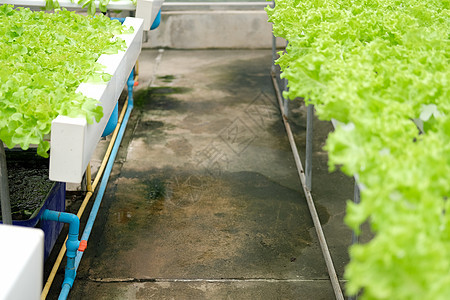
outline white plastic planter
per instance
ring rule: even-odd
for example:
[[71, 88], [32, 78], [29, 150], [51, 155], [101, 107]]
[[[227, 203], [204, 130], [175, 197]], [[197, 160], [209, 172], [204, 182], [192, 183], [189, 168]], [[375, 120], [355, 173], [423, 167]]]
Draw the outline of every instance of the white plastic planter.
[[87, 166], [105, 128], [111, 114], [134, 66], [141, 50], [143, 31], [143, 20], [138, 18], [126, 18], [124, 25], [128, 27], [132, 26], [135, 31], [131, 34], [124, 34], [119, 36], [126, 41], [127, 49], [116, 54], [110, 55], [101, 55], [98, 62], [106, 66], [105, 72], [112, 75], [111, 80], [105, 83], [97, 84], [82, 83], [76, 90], [89, 97], [99, 100], [103, 109], [104, 115], [100, 122], [89, 125], [84, 118], [71, 118], [64, 116], [59, 116], [52, 122], [51, 133], [50, 166], [49, 176], [50, 180], [74, 183], [80, 183]]
[[44, 237], [44, 232], [40, 229], [17, 226], [0, 225], [0, 239], [2, 242], [2, 247], [0, 247], [0, 280], [1, 284], [0, 293], [0, 300], [23, 299], [35, 300], [40, 299], [40, 295], [42, 288], [43, 273]]
[[144, 20], [144, 29], [145, 31], [149, 31], [164, 1], [165, 0], [137, 0], [136, 11], [136, 17]]
[[[2, 0], [1, 3], [6, 4], [11, 4], [16, 6], [31, 7], [45, 7], [45, 0]], [[113, 10], [135, 10], [136, 8], [131, 1], [125, 0], [110, 1], [107, 7]], [[79, 5], [77, 0], [72, 1], [68, 0], [57, 0], [61, 7], [72, 9], [81, 9], [81, 6]], [[99, 5], [99, 1], [96, 1], [97, 9]]]

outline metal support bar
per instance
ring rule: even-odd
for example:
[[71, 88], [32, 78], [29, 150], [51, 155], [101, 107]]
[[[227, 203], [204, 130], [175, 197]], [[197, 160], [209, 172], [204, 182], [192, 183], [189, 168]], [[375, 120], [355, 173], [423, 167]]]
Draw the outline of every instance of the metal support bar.
[[288, 121], [286, 117], [284, 117], [284, 112], [281, 95], [276, 78], [272, 75], [272, 79], [282, 116], [282, 117], [288, 137], [296, 165], [299, 177], [303, 188], [307, 203], [313, 222], [325, 262], [336, 299], [340, 300], [344, 300], [344, 298], [330, 253], [327, 244], [317, 212], [311, 193], [306, 187], [306, 180], [303, 168], [292, 132]]
[[[354, 198], [353, 200], [355, 204], [359, 204], [360, 202], [360, 191], [357, 183], [355, 180], [354, 189]], [[355, 244], [359, 243], [359, 237], [353, 230], [352, 237], [352, 245]]]
[[[289, 113], [288, 101], [290, 101], [282, 95], [283, 100], [283, 104], [284, 116], [287, 117], [288, 117]], [[283, 80], [283, 91], [287, 91], [288, 89], [288, 81], [285, 77]]]
[[276, 56], [276, 38], [273, 34], [272, 36], [272, 63], [271, 70], [272, 74], [275, 74], [276, 72], [275, 64]]
[[306, 140], [306, 151], [305, 166], [306, 186], [310, 192], [312, 189], [312, 162], [313, 140], [313, 127], [314, 111], [314, 107], [311, 103], [307, 107], [307, 113]]
[[91, 170], [91, 166], [89, 162], [86, 171], [86, 188], [88, 192], [94, 192], [92, 185]]
[[[355, 179], [354, 188], [354, 198], [353, 200], [355, 204], [359, 204], [360, 202], [360, 190], [357, 182]], [[353, 230], [352, 235], [352, 245], [359, 243], [359, 236]], [[356, 300], [358, 299], [358, 295], [348, 296], [348, 300]]]
[[0, 139], [0, 195], [2, 214], [2, 220], [3, 224], [12, 225], [12, 220], [10, 200], [9, 189], [7, 170], [6, 160], [6, 156], [3, 143]]
[[[288, 117], [289, 113], [288, 101], [289, 101], [288, 99], [284, 97], [283, 92], [282, 94], [283, 102], [284, 116]], [[284, 78], [283, 81], [283, 91], [288, 91], [288, 82], [287, 78]], [[287, 52], [287, 50], [289, 42], [290, 41], [286, 40], [285, 52]]]

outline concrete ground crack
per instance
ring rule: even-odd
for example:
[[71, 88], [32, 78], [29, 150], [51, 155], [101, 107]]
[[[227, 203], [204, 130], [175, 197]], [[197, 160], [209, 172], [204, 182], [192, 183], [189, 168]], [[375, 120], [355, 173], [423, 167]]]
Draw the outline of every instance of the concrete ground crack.
[[[297, 279], [293, 278], [289, 279], [271, 278], [98, 278], [90, 277], [86, 279], [91, 282], [108, 283], [116, 283], [149, 282], [170, 282], [174, 283], [179, 282], [199, 282], [212, 283], [235, 282], [268, 282], [266, 283], [275, 282], [320, 282], [329, 281], [329, 279]], [[341, 283], [346, 283], [346, 280], [340, 280]]]

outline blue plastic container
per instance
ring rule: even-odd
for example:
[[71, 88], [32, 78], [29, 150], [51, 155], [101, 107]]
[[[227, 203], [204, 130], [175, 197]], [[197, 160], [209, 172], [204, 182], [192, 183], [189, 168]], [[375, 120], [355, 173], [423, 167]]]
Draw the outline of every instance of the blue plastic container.
[[44, 221], [39, 219], [43, 213], [45, 209], [47, 209], [64, 212], [65, 208], [66, 184], [62, 182], [55, 182], [52, 188], [45, 199], [43, 199], [41, 205], [32, 215], [28, 220], [13, 220], [13, 225], [28, 227], [32, 227], [41, 228], [44, 232], [45, 237], [44, 240], [44, 259], [47, 259], [64, 225], [65, 224], [57, 222], [51, 221]]

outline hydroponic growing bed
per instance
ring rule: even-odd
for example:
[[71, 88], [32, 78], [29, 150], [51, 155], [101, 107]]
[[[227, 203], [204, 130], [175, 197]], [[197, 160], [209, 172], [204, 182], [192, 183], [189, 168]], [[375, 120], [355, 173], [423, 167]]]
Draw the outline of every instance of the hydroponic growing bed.
[[[103, 16], [85, 17], [64, 10], [54, 14], [48, 14], [41, 12], [32, 12], [26, 9], [14, 10], [9, 6], [2, 6], [0, 11], [2, 23], [1, 61], [4, 70], [0, 76], [0, 96], [4, 99], [1, 106], [0, 137], [10, 149], [18, 143], [25, 150], [32, 144], [38, 144], [38, 154], [46, 156], [51, 144], [50, 169], [50, 179], [55, 181], [80, 182], [85, 169], [105, 127], [128, 77], [137, 59], [141, 47], [143, 22], [141, 19], [127, 18], [123, 26], [117, 21], [112, 21]], [[12, 18], [16, 14], [17, 20]]]
[[3, 26], [0, 30], [0, 61], [2, 68], [0, 79], [0, 138], [10, 149], [17, 145], [26, 150], [33, 144], [38, 145], [37, 153], [46, 158], [50, 147], [49, 179], [57, 182], [51, 192], [46, 192], [34, 211], [28, 211], [29, 219], [14, 221], [14, 224], [33, 227], [37, 225], [45, 231], [46, 257], [61, 229], [60, 223], [39, 220], [44, 209], [64, 211], [65, 196], [65, 186], [63, 182], [80, 182], [87, 165], [121, 93], [127, 79], [137, 59], [141, 46], [143, 19], [127, 18], [123, 25], [104, 16], [86, 17], [64, 10], [52, 14], [31, 11], [23, 8], [15, 9], [7, 4], [0, 7], [0, 20]]
[[278, 61], [285, 77], [289, 82], [289, 90], [285, 95], [292, 99], [299, 97], [306, 99], [307, 104], [314, 104], [320, 119], [339, 121], [335, 132], [329, 135], [326, 147], [331, 171], [338, 165], [346, 174], [356, 177], [361, 190], [361, 204], [348, 203], [346, 223], [358, 233], [361, 224], [368, 221], [375, 236], [369, 243], [352, 246], [350, 250], [351, 261], [346, 269], [346, 291], [350, 294], [362, 293], [362, 299], [448, 299], [450, 292], [450, 220], [448, 196], [450, 192], [450, 160], [448, 155], [450, 142], [450, 100], [449, 35], [450, 29], [449, 2], [429, 0], [395, 1], [386, 0], [380, 1], [287, 1], [279, 0], [274, 9], [267, 9], [275, 34], [288, 39], [289, 45]]
[[25, 7], [44, 8], [47, 10], [51, 10], [61, 8], [65, 8], [71, 10], [87, 10], [89, 14], [93, 15], [98, 10], [102, 12], [111, 11], [134, 11], [136, 12], [135, 16], [144, 20], [143, 29], [144, 30], [148, 31], [156, 18], [164, 0], [115, 0], [111, 1], [107, 0], [98, 1], [94, 0], [58, 0], [1, 0], [0, 4], [8, 4], [20, 7]]

